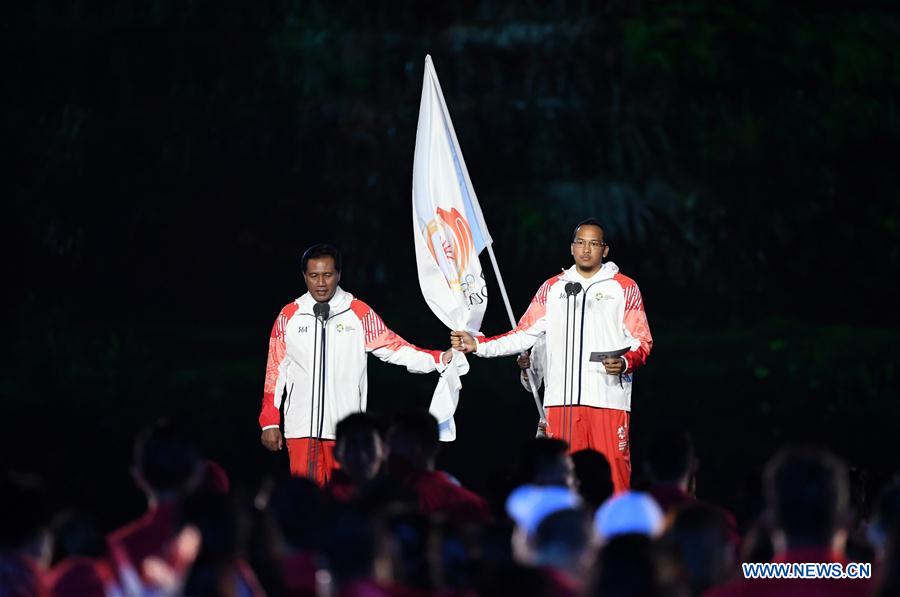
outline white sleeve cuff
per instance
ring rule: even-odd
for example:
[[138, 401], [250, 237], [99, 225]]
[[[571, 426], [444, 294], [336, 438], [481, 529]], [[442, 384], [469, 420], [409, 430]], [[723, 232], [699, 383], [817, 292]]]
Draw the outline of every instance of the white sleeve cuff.
[[267, 425], [269, 426], [264, 426], [262, 429], [262, 431], [264, 431], [268, 429], [277, 428], [275, 429], [279, 428], [279, 425]]

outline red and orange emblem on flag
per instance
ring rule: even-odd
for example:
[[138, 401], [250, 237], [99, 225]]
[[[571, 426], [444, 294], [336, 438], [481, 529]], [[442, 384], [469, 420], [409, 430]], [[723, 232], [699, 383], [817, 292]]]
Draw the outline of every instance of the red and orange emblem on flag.
[[428, 222], [426, 226], [427, 233], [426, 244], [434, 259], [444, 273], [451, 287], [456, 290], [460, 290], [460, 280], [463, 276], [469, 261], [474, 252], [474, 242], [471, 230], [466, 218], [455, 208], [448, 211], [438, 207], [435, 212], [438, 217]]

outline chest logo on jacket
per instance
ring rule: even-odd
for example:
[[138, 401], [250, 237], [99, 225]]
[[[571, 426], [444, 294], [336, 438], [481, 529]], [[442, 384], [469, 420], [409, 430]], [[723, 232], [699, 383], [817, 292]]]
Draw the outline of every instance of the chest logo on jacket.
[[301, 333], [308, 333], [309, 326], [307, 325], [302, 325], [298, 327], [298, 332]]
[[345, 332], [353, 331], [356, 329], [351, 325], [342, 323], [338, 323], [336, 326], [336, 331], [340, 333]]

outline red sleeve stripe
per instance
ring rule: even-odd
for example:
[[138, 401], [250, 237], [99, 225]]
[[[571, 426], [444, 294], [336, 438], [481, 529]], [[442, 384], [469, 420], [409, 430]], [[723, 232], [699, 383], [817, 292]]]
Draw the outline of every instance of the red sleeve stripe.
[[624, 355], [628, 364], [628, 370], [632, 371], [644, 365], [652, 348], [653, 341], [643, 304], [642, 297], [637, 284], [631, 279], [621, 274], [617, 274], [614, 278], [621, 286], [623, 290], [625, 303], [624, 324], [626, 328], [632, 336], [639, 341], [640, 345], [637, 349], [630, 351]]
[[364, 331], [364, 341], [367, 347], [381, 332], [376, 332], [379, 326], [383, 333], [384, 324], [371, 308], [364, 302], [354, 297], [351, 303], [350, 308], [360, 321]]
[[626, 311], [643, 309], [642, 297], [637, 284], [633, 279], [619, 273], [613, 277], [619, 283], [623, 290], [625, 306]]
[[367, 346], [384, 334], [387, 329], [381, 318], [370, 309], [362, 319], [362, 323], [365, 333], [365, 342]]
[[541, 304], [546, 304], [547, 300], [548, 293], [551, 286], [555, 283], [561, 278], [561, 274], [559, 274], [547, 280], [546, 280], [538, 290], [532, 301]]
[[479, 337], [477, 342], [481, 343], [488, 342], [500, 339], [520, 331], [526, 330], [533, 326], [536, 321], [545, 315], [546, 311], [546, 304], [549, 290], [554, 283], [561, 279], [562, 274], [558, 274], [543, 283], [533, 298], [528, 308], [518, 322], [517, 326], [511, 330], [502, 334], [490, 337]]
[[441, 351], [427, 350], [416, 346], [406, 341], [388, 328], [374, 310], [361, 300], [355, 298], [351, 304], [351, 308], [358, 318], [363, 326], [366, 349], [371, 350], [385, 348], [395, 352], [403, 347], [408, 347], [420, 352], [431, 355], [437, 364], [441, 361]]
[[639, 291], [637, 285], [631, 285], [625, 289], [625, 309], [629, 310], [642, 309], [642, 299]]
[[265, 380], [264, 385], [264, 393], [259, 420], [261, 426], [278, 424], [280, 417], [278, 410], [275, 406], [275, 392], [280, 366], [286, 355], [286, 346], [285, 337], [289, 321], [300, 307], [293, 301], [282, 309], [273, 326], [270, 337]]
[[280, 341], [283, 341], [288, 322], [299, 309], [298, 305], [294, 302], [282, 309], [272, 329], [272, 337]]

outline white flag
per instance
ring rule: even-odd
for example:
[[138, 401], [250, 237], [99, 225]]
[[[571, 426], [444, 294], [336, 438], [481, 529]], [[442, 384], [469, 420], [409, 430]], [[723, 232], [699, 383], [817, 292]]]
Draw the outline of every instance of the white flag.
[[[451, 330], [479, 331], [487, 303], [487, 290], [478, 255], [492, 241], [486, 227], [430, 56], [426, 56], [424, 77], [416, 140], [413, 171], [413, 221], [418, 277], [425, 300], [436, 316]], [[453, 419], [461, 386], [459, 376], [468, 372], [468, 364], [463, 354], [454, 353], [454, 357], [438, 384], [429, 411], [439, 420], [442, 441], [452, 441], [455, 437], [455, 425]]]

